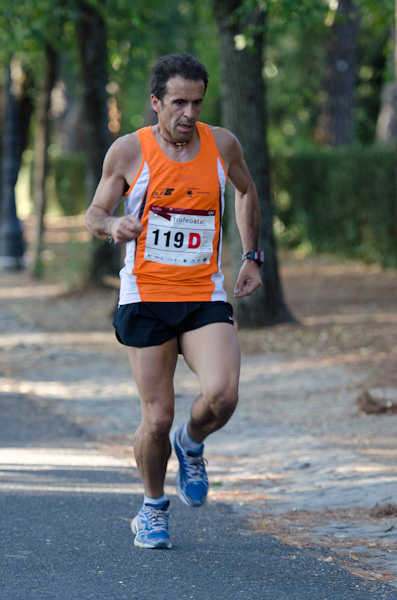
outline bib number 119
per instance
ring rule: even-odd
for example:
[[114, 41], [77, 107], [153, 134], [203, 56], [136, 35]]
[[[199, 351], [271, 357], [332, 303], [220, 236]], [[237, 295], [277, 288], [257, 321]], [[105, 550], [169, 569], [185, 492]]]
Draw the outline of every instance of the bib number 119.
[[[182, 248], [184, 244], [185, 239], [185, 235], [182, 231], [171, 232], [170, 230], [162, 232], [161, 233], [159, 228], [151, 232], [154, 237], [153, 242], [154, 246], [159, 246], [163, 247], [168, 248], [172, 246], [176, 248]], [[191, 249], [200, 247], [201, 239], [200, 233], [192, 232], [188, 234], [188, 243], [187, 247]]]
[[197, 266], [209, 263], [213, 252], [213, 242], [215, 234], [215, 211], [210, 211], [179, 209], [171, 207], [152, 206], [149, 213], [144, 256], [145, 260], [169, 265], [188, 266]]

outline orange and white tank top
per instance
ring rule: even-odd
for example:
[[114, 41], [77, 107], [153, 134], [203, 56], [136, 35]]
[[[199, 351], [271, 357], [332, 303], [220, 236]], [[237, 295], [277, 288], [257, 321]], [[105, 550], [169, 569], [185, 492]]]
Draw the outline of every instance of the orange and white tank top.
[[119, 305], [143, 301], [152, 302], [199, 301], [226, 301], [221, 268], [222, 228], [227, 174], [210, 129], [206, 124], [198, 122], [197, 129], [200, 139], [200, 150], [193, 160], [180, 163], [169, 159], [163, 152], [154, 137], [151, 126], [138, 130], [142, 151], [142, 162], [139, 172], [125, 196], [124, 211], [140, 219], [144, 229], [139, 238], [127, 243], [125, 265], [120, 274], [121, 281]]

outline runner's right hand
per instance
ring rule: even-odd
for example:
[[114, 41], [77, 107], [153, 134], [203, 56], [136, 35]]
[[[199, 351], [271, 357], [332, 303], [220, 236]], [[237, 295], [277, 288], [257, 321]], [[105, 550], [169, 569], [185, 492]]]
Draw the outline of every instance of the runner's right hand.
[[141, 222], [137, 218], [130, 215], [127, 215], [122, 217], [116, 217], [111, 227], [111, 235], [115, 243], [126, 243], [132, 240], [137, 238], [141, 233], [143, 229]]

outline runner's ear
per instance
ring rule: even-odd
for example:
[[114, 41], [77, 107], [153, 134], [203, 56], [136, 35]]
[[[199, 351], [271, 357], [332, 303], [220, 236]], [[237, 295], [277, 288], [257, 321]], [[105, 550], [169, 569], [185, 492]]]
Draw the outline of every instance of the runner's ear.
[[151, 106], [155, 113], [160, 113], [162, 106], [161, 100], [158, 98], [153, 94], [150, 96]]

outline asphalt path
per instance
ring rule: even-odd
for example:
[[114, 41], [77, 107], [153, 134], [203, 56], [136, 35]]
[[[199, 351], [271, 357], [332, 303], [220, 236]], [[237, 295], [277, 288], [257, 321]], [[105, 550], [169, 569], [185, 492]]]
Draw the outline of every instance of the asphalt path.
[[329, 563], [320, 549], [300, 549], [288, 547], [271, 537], [253, 532], [243, 517], [234, 515], [228, 507], [213, 501], [199, 509], [189, 509], [172, 495], [170, 532], [174, 547], [171, 551], [153, 551], [134, 548], [129, 522], [140, 507], [141, 493], [135, 470], [122, 461], [104, 453], [84, 431], [26, 398], [1, 395], [0, 400], [0, 501], [1, 527], [0, 600], [125, 600], [232, 600], [396, 600], [397, 593], [394, 587], [355, 577], [335, 563]]

